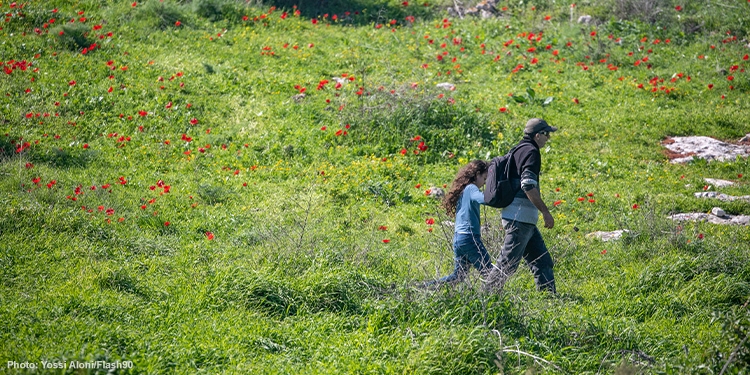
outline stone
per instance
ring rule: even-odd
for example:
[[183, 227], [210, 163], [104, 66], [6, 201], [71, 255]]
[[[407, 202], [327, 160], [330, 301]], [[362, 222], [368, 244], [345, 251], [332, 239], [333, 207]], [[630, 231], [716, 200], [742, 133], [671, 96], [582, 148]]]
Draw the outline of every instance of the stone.
[[722, 218], [726, 216], [726, 212], [722, 209], [719, 207], [715, 207], [711, 209], [711, 214], [718, 217], [722, 217]]
[[441, 82], [443, 83], [439, 83], [435, 86], [438, 88], [452, 91], [455, 90], [455, 85], [451, 83], [447, 82]]
[[441, 200], [445, 195], [445, 193], [443, 189], [436, 187], [430, 187], [428, 191], [428, 196], [435, 199]]
[[577, 21], [579, 24], [583, 24], [587, 25], [591, 23], [592, 21], [592, 17], [589, 15], [583, 15], [579, 17]]
[[661, 144], [668, 150], [667, 155], [671, 163], [686, 163], [698, 158], [704, 159], [708, 161], [732, 161], [739, 157], [748, 157], [750, 154], [750, 147], [743, 145], [737, 145], [723, 142], [713, 138], [704, 136], [689, 136], [687, 137], [675, 137], [664, 140]]
[[740, 200], [746, 201], [750, 202], [750, 195], [742, 196], [733, 196], [721, 193], [715, 192], [696, 192], [694, 194], [696, 198], [704, 198], [717, 199], [721, 201], [730, 202]]
[[718, 188], [721, 187], [725, 187], [734, 185], [735, 183], [732, 181], [718, 179], [704, 178], [705, 181], [709, 184], [714, 186]]
[[750, 225], [750, 216], [746, 215], [728, 215], [721, 217], [712, 214], [702, 213], [682, 213], [680, 214], [670, 215], [669, 218], [676, 221], [698, 221], [724, 225]]
[[605, 242], [616, 240], [621, 238], [625, 233], [629, 233], [629, 230], [617, 230], [615, 231], [607, 232], [601, 231], [593, 232], [586, 235], [587, 238], [598, 238]]

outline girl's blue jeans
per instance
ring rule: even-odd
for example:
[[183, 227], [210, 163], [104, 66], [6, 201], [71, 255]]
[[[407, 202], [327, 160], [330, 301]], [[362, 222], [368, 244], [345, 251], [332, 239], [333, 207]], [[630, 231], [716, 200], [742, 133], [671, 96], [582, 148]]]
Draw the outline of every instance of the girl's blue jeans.
[[481, 237], [475, 234], [467, 234], [455, 233], [453, 241], [453, 245], [455, 260], [454, 272], [450, 275], [444, 277], [439, 280], [440, 283], [450, 283], [462, 281], [466, 277], [471, 265], [483, 274], [490, 271], [492, 267], [491, 258], [482, 242]]

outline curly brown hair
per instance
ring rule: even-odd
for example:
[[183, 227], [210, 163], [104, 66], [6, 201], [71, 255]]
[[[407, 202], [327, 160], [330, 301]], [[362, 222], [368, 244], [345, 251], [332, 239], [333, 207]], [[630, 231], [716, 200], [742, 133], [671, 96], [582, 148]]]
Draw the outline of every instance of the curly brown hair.
[[483, 160], [473, 160], [459, 170], [452, 184], [450, 191], [445, 196], [442, 202], [442, 205], [449, 217], [455, 217], [457, 205], [461, 195], [466, 186], [476, 181], [478, 175], [486, 173], [490, 164]]

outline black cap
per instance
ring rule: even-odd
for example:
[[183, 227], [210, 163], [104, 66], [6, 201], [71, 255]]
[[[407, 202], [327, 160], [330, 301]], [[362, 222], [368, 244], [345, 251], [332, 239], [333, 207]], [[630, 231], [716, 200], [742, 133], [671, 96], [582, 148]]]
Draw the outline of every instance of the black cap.
[[534, 134], [543, 131], [550, 132], [554, 132], [558, 130], [558, 128], [549, 125], [545, 120], [538, 118], [533, 118], [527, 121], [524, 131], [525, 134]]

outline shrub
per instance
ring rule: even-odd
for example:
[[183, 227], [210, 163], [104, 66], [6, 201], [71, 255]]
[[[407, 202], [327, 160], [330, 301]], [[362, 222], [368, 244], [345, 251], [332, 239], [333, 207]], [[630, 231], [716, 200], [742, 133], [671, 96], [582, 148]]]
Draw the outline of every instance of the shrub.
[[138, 8], [138, 13], [136, 17], [145, 21], [149, 24], [149, 26], [163, 30], [174, 26], [177, 21], [181, 21], [184, 25], [186, 17], [179, 6], [170, 2], [161, 2], [156, 0], [152, 0], [147, 2], [144, 6]]
[[200, 17], [206, 18], [211, 21], [215, 21], [226, 20], [232, 22], [236, 22], [240, 21], [243, 15], [242, 7], [236, 2], [228, 0], [197, 0], [193, 2], [193, 11]]
[[92, 43], [88, 38], [89, 27], [88, 27], [83, 24], [77, 23], [75, 24], [67, 24], [52, 29], [51, 32], [56, 37], [58, 42], [66, 48], [75, 51], [85, 48], [88, 48]]

